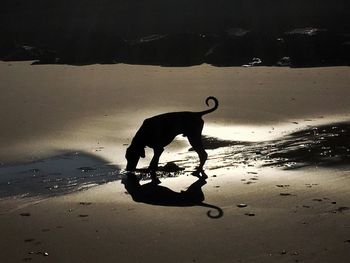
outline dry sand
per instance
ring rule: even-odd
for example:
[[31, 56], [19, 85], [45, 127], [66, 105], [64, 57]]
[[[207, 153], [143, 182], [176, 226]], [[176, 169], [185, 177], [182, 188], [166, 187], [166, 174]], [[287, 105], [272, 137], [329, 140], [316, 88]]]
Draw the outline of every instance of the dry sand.
[[[5, 162], [23, 159], [28, 159], [55, 154], [55, 150], [70, 150], [74, 149], [90, 151], [99, 146], [104, 146], [103, 156], [116, 163], [123, 163], [122, 153], [125, 149], [122, 145], [129, 142], [135, 131], [146, 117], [165, 112], [187, 110], [197, 111], [205, 109], [204, 99], [211, 94], [220, 100], [220, 107], [218, 111], [205, 117], [206, 124], [204, 133], [208, 133], [207, 129], [213, 124], [225, 125], [232, 140], [243, 139], [240, 133], [246, 135], [257, 129], [257, 125], [268, 128], [281, 126], [282, 131], [288, 131], [299, 126], [291, 123], [296, 120], [302, 127], [308, 124], [304, 119], [321, 120], [320, 117], [336, 120], [340, 116], [348, 118], [350, 110], [349, 100], [350, 96], [350, 76], [348, 67], [298, 69], [261, 67], [253, 68], [218, 68], [207, 65], [184, 68], [169, 68], [154, 66], [118, 65], [95, 65], [78, 67], [57, 65], [44, 65], [30, 66], [28, 62], [20, 62], [14, 63], [0, 62], [1, 95], [0, 100], [0, 161]], [[212, 136], [226, 135], [221, 126], [219, 131], [212, 132]], [[255, 134], [251, 139], [256, 140], [266, 139]]]
[[[206, 203], [220, 207], [224, 214], [219, 219], [211, 219], [206, 214], [209, 208], [201, 206], [164, 206], [135, 202], [119, 180], [82, 191], [72, 193], [60, 192], [59, 196], [4, 197], [0, 202], [1, 262], [267, 262], [347, 262], [350, 255], [350, 171], [348, 166], [316, 167], [310, 164], [307, 168], [285, 170], [280, 167], [260, 167], [257, 162], [243, 159], [235, 163], [228, 157], [231, 147], [209, 151], [207, 183], [202, 187]], [[78, 67], [53, 65], [31, 66], [27, 63], [8, 63], [0, 62], [1, 91], [0, 104], [1, 135], [0, 176], [4, 178], [12, 173], [23, 174], [23, 170], [30, 169], [30, 177], [52, 175], [51, 165], [62, 174], [69, 173], [72, 178], [77, 176], [76, 168], [87, 166], [109, 167], [115, 173], [125, 166], [123, 158], [125, 148], [143, 119], [157, 113], [178, 110], [203, 110], [203, 99], [210, 94], [219, 98], [220, 110], [207, 116], [204, 133], [224, 139], [254, 141], [280, 138], [290, 132], [317, 125], [349, 120], [350, 70], [346, 67], [300, 69], [278, 68], [216, 68], [206, 65], [187, 68], [170, 68], [122, 65], [97, 65]], [[173, 178], [161, 178], [163, 188], [153, 188], [180, 193], [197, 180], [187, 172]], [[188, 144], [179, 139], [165, 155], [163, 160], [188, 158], [182, 153]], [[79, 150], [78, 157], [58, 158], [63, 164], [47, 157]], [[15, 162], [19, 163], [33, 159], [42, 161], [21, 166], [9, 164]], [[195, 165], [196, 155], [188, 160], [190, 167]], [[243, 203], [248, 206], [241, 208], [236, 206]], [[230, 167], [224, 159], [235, 164]], [[73, 160], [72, 169], [67, 163]]]

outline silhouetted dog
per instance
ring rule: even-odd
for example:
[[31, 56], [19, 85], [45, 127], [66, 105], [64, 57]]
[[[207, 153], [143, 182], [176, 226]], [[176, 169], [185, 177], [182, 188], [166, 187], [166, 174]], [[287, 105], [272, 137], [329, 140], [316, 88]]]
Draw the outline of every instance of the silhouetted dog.
[[208, 110], [199, 112], [173, 112], [155, 116], [145, 120], [139, 130], [138, 130], [126, 152], [127, 165], [126, 170], [131, 171], [135, 170], [140, 157], [145, 158], [145, 152], [144, 148], [147, 146], [154, 150], [154, 155], [151, 161], [148, 169], [151, 171], [157, 171], [159, 159], [166, 145], [170, 144], [177, 135], [182, 134], [187, 137], [189, 142], [198, 155], [200, 160], [200, 163], [197, 172], [203, 172], [203, 166], [207, 159], [207, 154], [203, 146], [201, 136], [204, 123], [201, 116], [215, 111], [218, 107], [218, 100], [214, 97], [208, 97], [205, 102], [208, 107], [210, 99], [214, 101], [214, 107]]

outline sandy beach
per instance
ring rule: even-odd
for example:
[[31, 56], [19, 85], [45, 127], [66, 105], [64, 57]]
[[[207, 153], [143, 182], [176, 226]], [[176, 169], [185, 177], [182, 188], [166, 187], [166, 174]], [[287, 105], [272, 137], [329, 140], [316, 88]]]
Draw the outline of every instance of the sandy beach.
[[[205, 65], [190, 67], [168, 67], [125, 65], [124, 64], [79, 66], [51, 65], [32, 65], [28, 62], [0, 62], [1, 95], [0, 100], [0, 230], [2, 234], [0, 262], [244, 262], [347, 262], [350, 255], [350, 143], [349, 139], [350, 131], [350, 71], [348, 67], [302, 68], [262, 67], [231, 67], [221, 68]], [[173, 111], [200, 111], [206, 109], [204, 99], [210, 95], [217, 97], [220, 103], [218, 111], [205, 116], [205, 143], [209, 157], [205, 167], [208, 179], [199, 179], [191, 174], [198, 161], [185, 139], [180, 137], [167, 148], [161, 159], [161, 165], [173, 161], [185, 170], [179, 173], [158, 173], [161, 185], [152, 185], [147, 175], [137, 174], [139, 182], [132, 181], [125, 172], [125, 150], [144, 119], [155, 114]], [[195, 190], [189, 201], [179, 202], [191, 185]], [[146, 166], [152, 154], [148, 149], [140, 167]], [[206, 214], [209, 210], [219, 218], [211, 218]], [[205, 207], [198, 199], [202, 194], [205, 198]]]

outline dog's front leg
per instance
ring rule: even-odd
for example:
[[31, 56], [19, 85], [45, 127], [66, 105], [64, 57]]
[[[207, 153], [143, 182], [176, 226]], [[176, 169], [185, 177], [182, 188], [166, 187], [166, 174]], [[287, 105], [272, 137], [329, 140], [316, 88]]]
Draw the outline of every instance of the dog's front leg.
[[150, 163], [149, 168], [150, 171], [156, 171], [158, 168], [159, 159], [161, 155], [164, 150], [164, 148], [156, 148], [152, 149], [154, 150], [154, 155]]

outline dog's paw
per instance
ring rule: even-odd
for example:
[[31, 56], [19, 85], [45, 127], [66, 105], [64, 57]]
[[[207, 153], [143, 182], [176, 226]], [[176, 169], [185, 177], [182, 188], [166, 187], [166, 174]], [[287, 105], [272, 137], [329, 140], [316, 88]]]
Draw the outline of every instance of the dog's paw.
[[201, 178], [203, 179], [207, 179], [208, 177], [204, 171], [202, 171], [201, 174]]
[[194, 171], [193, 170], [192, 175], [199, 178], [201, 177], [201, 175], [200, 171]]
[[207, 179], [208, 177], [206, 174], [203, 170], [199, 170], [192, 172], [192, 175], [201, 179]]

